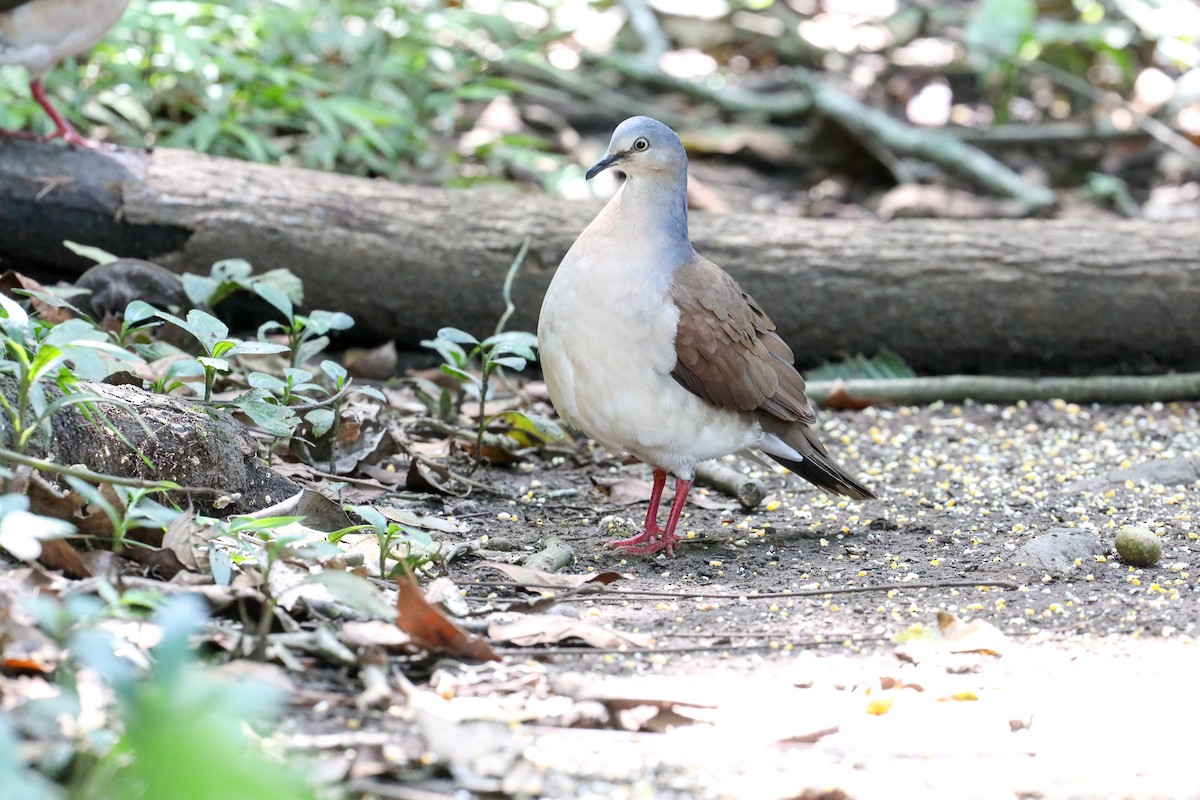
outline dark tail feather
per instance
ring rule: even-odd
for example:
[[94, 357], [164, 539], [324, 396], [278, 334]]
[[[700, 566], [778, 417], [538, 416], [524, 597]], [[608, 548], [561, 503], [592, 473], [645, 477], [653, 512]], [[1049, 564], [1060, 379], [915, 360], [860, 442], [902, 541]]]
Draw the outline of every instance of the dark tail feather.
[[820, 443], [809, 430], [803, 429], [803, 436], [788, 436], [789, 444], [805, 457], [801, 462], [769, 453], [765, 453], [772, 459], [824, 491], [858, 500], [875, 499], [875, 495], [867, 488], [851, 477], [830, 458]]

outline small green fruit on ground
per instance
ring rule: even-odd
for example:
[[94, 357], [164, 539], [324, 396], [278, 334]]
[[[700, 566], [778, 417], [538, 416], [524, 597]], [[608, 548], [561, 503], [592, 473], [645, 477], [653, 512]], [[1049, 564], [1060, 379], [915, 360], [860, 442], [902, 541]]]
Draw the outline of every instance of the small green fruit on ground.
[[1120, 527], [1115, 538], [1115, 547], [1120, 557], [1128, 564], [1138, 567], [1147, 567], [1152, 566], [1158, 562], [1162, 555], [1162, 546], [1158, 536], [1144, 526], [1126, 525]]

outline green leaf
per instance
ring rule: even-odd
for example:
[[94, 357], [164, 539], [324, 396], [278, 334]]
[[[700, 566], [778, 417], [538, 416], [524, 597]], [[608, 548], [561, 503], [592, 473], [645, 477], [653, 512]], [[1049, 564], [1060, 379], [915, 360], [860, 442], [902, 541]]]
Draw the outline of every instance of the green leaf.
[[123, 315], [125, 326], [130, 327], [151, 318], [155, 316], [158, 309], [143, 300], [134, 300], [127, 305]]
[[199, 309], [192, 309], [188, 312], [186, 321], [168, 312], [162, 311], [155, 311], [157, 316], [177, 326], [191, 334], [204, 348], [207, 354], [212, 354], [216, 345], [228, 336], [228, 327], [217, 318]]
[[[501, 415], [499, 419], [509, 425], [512, 429], [511, 435], [515, 432], [530, 434], [544, 442], [556, 441], [563, 438], [564, 433], [561, 427], [554, 421], [549, 418], [517, 411], [510, 411]], [[524, 444], [533, 444], [524, 437], [513, 436]]]
[[119, 260], [119, 257], [93, 246], [82, 245], [68, 240], [63, 241], [64, 246], [75, 254], [93, 261], [97, 264], [107, 264]]
[[319, 336], [303, 342], [297, 346], [295, 362], [298, 364], [304, 364], [310, 362], [328, 346], [330, 342], [329, 336]]
[[422, 340], [421, 345], [437, 351], [446, 364], [464, 368], [469, 360], [465, 350], [459, 345], [446, 339], [439, 338], [434, 340]]
[[263, 283], [255, 283], [252, 289], [255, 293], [279, 311], [290, 325], [295, 315], [293, 303], [285, 293], [275, 286]]
[[261, 389], [276, 395], [279, 395], [288, 389], [288, 385], [284, 380], [272, 375], [256, 371], [247, 375], [247, 382], [251, 387]]
[[346, 510], [352, 511], [378, 531], [382, 532], [388, 530], [388, 521], [381, 512], [369, 505], [350, 505], [345, 506]]
[[459, 380], [469, 385], [480, 386], [482, 382], [480, 378], [471, 373], [448, 364], [444, 364], [440, 366], [442, 372]]
[[274, 343], [249, 340], [237, 342], [230, 348], [224, 352], [224, 355], [230, 356], [239, 355], [262, 355], [273, 354], [290, 351], [290, 348], [284, 345]]
[[343, 386], [348, 374], [344, 366], [332, 360], [326, 359], [321, 362], [320, 368], [331, 381], [335, 387], [339, 389]]
[[528, 363], [527, 359], [516, 356], [503, 356], [494, 358], [489, 359], [492, 364], [514, 370], [515, 371], [522, 371]]
[[964, 41], [976, 68], [990, 71], [1006, 61], [1016, 59], [1024, 42], [1032, 35], [1037, 15], [1037, 10], [1034, 0], [983, 0], [966, 25], [964, 32]]
[[387, 399], [383, 392], [371, 386], [356, 386], [351, 389], [351, 393], [361, 395], [386, 403]]
[[214, 370], [221, 373], [229, 372], [230, 368], [230, 364], [226, 359], [206, 357], [202, 356], [196, 358], [196, 361], [202, 365], [207, 369]]
[[304, 417], [312, 427], [312, 432], [314, 436], [319, 438], [324, 436], [332, 427], [335, 420], [335, 412], [331, 409], [320, 408], [308, 412]]
[[231, 404], [249, 417], [265, 431], [276, 437], [290, 437], [300, 422], [299, 418], [291, 408], [256, 397], [248, 393], [241, 398], [234, 400]]
[[868, 358], [860, 354], [839, 362], [829, 363], [807, 371], [804, 377], [810, 381], [826, 381], [839, 380], [904, 378], [915, 377], [916, 374], [899, 355], [887, 349], [883, 349], [873, 357]]
[[443, 327], [437, 331], [437, 337], [440, 339], [462, 345], [475, 345], [479, 344], [478, 340], [472, 335], [459, 329], [451, 327]]
[[[531, 351], [537, 348], [537, 338], [535, 334], [525, 331], [505, 331], [489, 337], [482, 343], [485, 349], [495, 349], [499, 347], [512, 347], [519, 348], [524, 351]], [[506, 352], [518, 352], [515, 350], [506, 350]]]
[[326, 586], [334, 597], [354, 609], [376, 619], [394, 620], [397, 610], [370, 581], [358, 575], [344, 571], [325, 569], [311, 577], [313, 582]]
[[324, 334], [334, 330], [347, 330], [355, 325], [351, 316], [342, 312], [332, 312], [321, 310], [314, 310], [311, 314], [299, 317], [304, 323], [306, 328], [318, 334]]

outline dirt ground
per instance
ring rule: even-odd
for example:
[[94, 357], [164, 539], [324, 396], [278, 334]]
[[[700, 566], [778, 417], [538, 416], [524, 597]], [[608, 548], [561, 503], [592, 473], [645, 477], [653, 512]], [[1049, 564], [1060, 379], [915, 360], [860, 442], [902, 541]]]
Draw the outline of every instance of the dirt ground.
[[[1200, 550], [1196, 522], [1200, 492], [1200, 404], [1084, 408], [1058, 402], [1003, 407], [971, 404], [821, 413], [823, 437], [838, 460], [875, 490], [881, 499], [856, 503], [826, 496], [779, 472], [741, 463], [766, 483], [769, 497], [749, 512], [711, 488], [685, 510], [677, 557], [621, 558], [601, 542], [639, 524], [647, 505], [613, 503], [644, 496], [649, 470], [594, 450], [485, 474], [516, 501], [480, 493], [423, 510], [450, 514], [470, 530], [446, 540], [472, 546], [448, 567], [470, 610], [463, 626], [482, 632], [504, 618], [503, 606], [538, 593], [497, 586], [507, 580], [483, 561], [518, 562], [556, 535], [575, 553], [566, 574], [617, 572], [621, 577], [599, 593], [568, 594], [539, 614], [596, 633], [544, 645], [496, 644], [501, 662], [390, 660], [387, 669], [404, 693], [363, 694], [364, 674], [313, 670], [303, 675], [279, 744], [314, 754], [324, 770], [349, 782], [361, 797], [982, 798], [1200, 798], [1189, 726], [1200, 717], [1195, 681], [1200, 610]], [[1133, 568], [1117, 557], [1112, 538], [1121, 525], [1146, 526], [1160, 538], [1163, 556], [1153, 567]]]

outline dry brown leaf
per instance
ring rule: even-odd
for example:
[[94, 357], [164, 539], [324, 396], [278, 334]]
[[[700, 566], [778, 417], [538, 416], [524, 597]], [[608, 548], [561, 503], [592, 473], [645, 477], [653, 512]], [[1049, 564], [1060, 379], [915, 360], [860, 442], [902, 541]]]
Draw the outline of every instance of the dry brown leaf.
[[413, 638], [395, 624], [380, 620], [367, 620], [363, 621], [349, 621], [343, 624], [337, 634], [342, 643], [354, 647], [368, 647], [373, 646], [387, 649], [409, 647], [413, 644]]
[[196, 572], [205, 572], [208, 568], [207, 546], [209, 541], [221, 531], [217, 526], [200, 526], [192, 513], [180, 513], [169, 523], [163, 538], [163, 547], [173, 552], [182, 566]]
[[350, 348], [343, 354], [343, 364], [349, 375], [357, 379], [385, 381], [397, 374], [398, 356], [394, 340], [370, 349]]
[[421, 458], [415, 458], [411, 461], [406, 483], [407, 488], [418, 491], [423, 491], [465, 497], [468, 492], [464, 489], [457, 489], [455, 480], [446, 468], [431, 463]]
[[944, 641], [949, 645], [946, 649], [952, 652], [979, 652], [999, 656], [1010, 647], [1010, 639], [992, 624], [980, 619], [976, 619], [965, 622], [947, 612], [938, 612], [938, 626]]
[[35, 313], [43, 320], [52, 325], [56, 325], [67, 320], [74, 318], [75, 314], [67, 308], [53, 306], [37, 299], [15, 294], [14, 290], [19, 289], [29, 291], [46, 292], [45, 286], [39, 282], [14, 270], [8, 270], [0, 275], [0, 291], [17, 301], [29, 300]]
[[554, 615], [530, 616], [526, 615], [509, 622], [494, 621], [489, 625], [488, 634], [491, 639], [510, 642], [518, 646], [530, 646], [542, 644], [556, 644], [569, 639], [578, 639], [593, 647], [602, 649], [647, 648], [653, 644], [652, 638], [646, 635], [619, 632], [582, 620]]
[[62, 539], [48, 539], [42, 541], [42, 551], [38, 561], [49, 569], [61, 571], [65, 575], [72, 578], [81, 578], [92, 577], [93, 573], [83, 560], [80, 554], [69, 541]]
[[839, 380], [834, 383], [827, 393], [822, 405], [828, 408], [844, 410], [862, 410], [868, 407], [887, 403], [882, 400], [852, 395], [846, 389], [844, 384]]
[[432, 651], [467, 658], [483, 660], [500, 660], [498, 656], [484, 640], [461, 629], [439, 611], [428, 603], [415, 579], [406, 574], [397, 578], [398, 595], [396, 625], [410, 636], [414, 642]]
[[552, 573], [519, 565], [506, 564], [498, 562], [483, 562], [477, 567], [493, 569], [502, 573], [512, 580], [526, 587], [543, 588], [574, 589], [589, 583], [608, 585], [622, 578], [618, 572], [612, 571], [580, 575]]
[[178, 574], [189, 569], [177, 556], [175, 552], [166, 547], [160, 548], [129, 547], [124, 550], [123, 555], [136, 562], [148, 568], [149, 573], [155, 577], [164, 580], [170, 580]]

